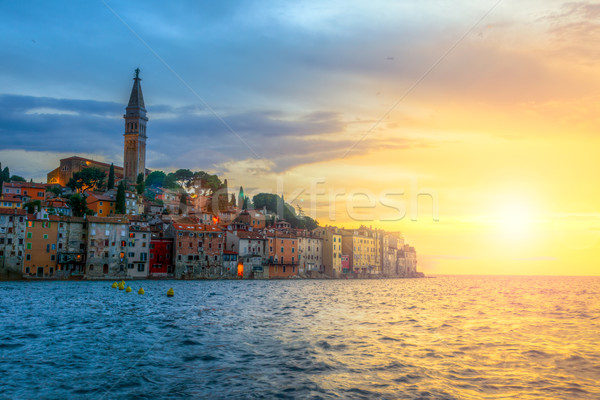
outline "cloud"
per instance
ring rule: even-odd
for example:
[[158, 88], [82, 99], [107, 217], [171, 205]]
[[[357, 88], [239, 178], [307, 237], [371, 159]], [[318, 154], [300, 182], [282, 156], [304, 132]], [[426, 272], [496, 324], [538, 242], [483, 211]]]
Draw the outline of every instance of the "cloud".
[[[148, 106], [149, 117], [147, 151], [149, 168], [170, 170], [180, 168], [203, 169], [218, 169], [227, 162], [254, 158], [270, 160], [268, 169], [273, 172], [281, 172], [300, 165], [329, 160], [342, 157], [359, 137], [357, 127], [346, 122], [342, 113], [327, 111], [317, 111], [295, 116], [276, 110], [264, 110], [233, 113], [218, 113], [227, 125], [203, 108], [190, 105], [181, 107], [160, 104]], [[112, 102], [13, 95], [0, 95], [0, 109], [5, 110], [0, 117], [0, 133], [4, 139], [3, 148], [17, 149], [25, 151], [42, 151], [74, 154], [91, 153], [118, 164], [122, 162], [123, 124], [122, 116], [124, 105]], [[395, 137], [383, 137], [374, 133], [358, 145], [353, 154], [361, 154], [382, 149], [402, 149], [432, 145], [429, 141], [421, 139], [407, 139]], [[46, 171], [29, 172], [35, 176], [43, 175]], [[159, 117], [155, 121], [152, 116], [155, 109]]]

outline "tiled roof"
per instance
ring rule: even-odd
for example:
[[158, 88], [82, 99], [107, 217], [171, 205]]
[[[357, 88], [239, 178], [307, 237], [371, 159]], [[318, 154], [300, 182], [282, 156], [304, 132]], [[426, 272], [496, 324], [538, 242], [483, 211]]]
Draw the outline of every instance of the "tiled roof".
[[5, 215], [26, 215], [26, 210], [20, 209], [0, 208], [0, 214]]
[[27, 188], [44, 189], [44, 190], [50, 185], [48, 184], [41, 183], [25, 182], [6, 182], [5, 184], [4, 182], [4, 187], [19, 188]]
[[[92, 164], [102, 165], [103, 166], [110, 167], [110, 164], [105, 163], [89, 159], [76, 156], [72, 156], [72, 157], [65, 158], [60, 160], [62, 164], [62, 162], [68, 160], [77, 160], [88, 161]], [[118, 171], [123, 171], [123, 167], [122, 167], [115, 165], [114, 166], [115, 171], [120, 170]]]

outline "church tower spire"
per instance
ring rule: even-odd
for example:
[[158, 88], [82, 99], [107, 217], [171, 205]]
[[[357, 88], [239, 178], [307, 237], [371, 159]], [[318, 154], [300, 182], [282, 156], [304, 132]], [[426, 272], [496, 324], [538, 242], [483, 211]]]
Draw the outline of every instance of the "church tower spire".
[[125, 121], [124, 146], [124, 178], [130, 183], [135, 183], [139, 173], [145, 174], [146, 137], [146, 126], [148, 119], [146, 116], [146, 111], [139, 76], [140, 71], [138, 67], [135, 71], [134, 83], [124, 117]]

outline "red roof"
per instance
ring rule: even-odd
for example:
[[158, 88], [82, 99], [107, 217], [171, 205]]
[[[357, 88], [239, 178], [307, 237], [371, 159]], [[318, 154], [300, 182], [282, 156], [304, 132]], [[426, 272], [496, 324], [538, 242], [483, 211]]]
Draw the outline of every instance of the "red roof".
[[44, 190], [50, 185], [48, 184], [39, 183], [27, 182], [6, 182], [5, 184], [4, 182], [4, 187], [21, 188], [27, 188], [44, 189]]
[[20, 209], [0, 208], [0, 214], [7, 215], [26, 215], [26, 210]]
[[[108, 167], [110, 167], [110, 164], [105, 163], [93, 160], [76, 156], [72, 156], [72, 157], [65, 158], [60, 160], [62, 164], [62, 162], [68, 160], [77, 160], [88, 161], [91, 163]], [[115, 171], [120, 170], [121, 172], [124, 168], [119, 166], [115, 165], [114, 166]]]

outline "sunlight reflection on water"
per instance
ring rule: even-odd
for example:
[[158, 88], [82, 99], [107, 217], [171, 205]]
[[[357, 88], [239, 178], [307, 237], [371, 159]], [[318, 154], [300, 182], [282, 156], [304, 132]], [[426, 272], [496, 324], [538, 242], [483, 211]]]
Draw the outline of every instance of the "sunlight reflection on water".
[[[407, 280], [287, 281], [162, 281], [132, 282], [133, 294], [111, 289], [109, 282], [0, 282], [0, 354], [1, 398], [112, 398], [130, 396], [153, 398], [209, 397], [214, 398], [309, 398], [423, 398], [492, 399], [600, 398], [600, 351], [597, 344], [600, 330], [600, 278], [526, 277], [440, 277], [432, 279]], [[176, 290], [173, 299], [164, 296], [170, 286]], [[143, 297], [134, 294], [140, 285], [147, 291]]]

